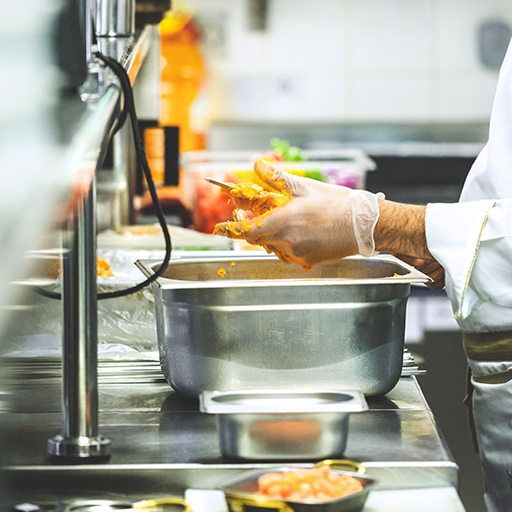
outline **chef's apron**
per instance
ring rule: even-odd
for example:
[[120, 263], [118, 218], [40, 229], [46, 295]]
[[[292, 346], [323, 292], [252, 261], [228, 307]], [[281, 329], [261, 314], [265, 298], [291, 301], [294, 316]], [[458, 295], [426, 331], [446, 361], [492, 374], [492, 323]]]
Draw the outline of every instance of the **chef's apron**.
[[465, 401], [469, 408], [470, 426], [474, 435], [474, 441], [479, 453], [482, 469], [485, 489], [484, 500], [489, 512], [512, 512], [512, 331], [506, 332], [472, 333], [463, 333], [463, 343], [469, 366], [468, 377], [468, 394]]

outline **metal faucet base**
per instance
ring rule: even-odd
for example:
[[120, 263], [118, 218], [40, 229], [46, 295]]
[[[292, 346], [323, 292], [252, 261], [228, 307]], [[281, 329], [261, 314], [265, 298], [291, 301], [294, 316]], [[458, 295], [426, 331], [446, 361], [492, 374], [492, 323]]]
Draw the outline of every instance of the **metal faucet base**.
[[110, 457], [111, 453], [111, 444], [110, 440], [100, 436], [96, 437], [65, 437], [58, 435], [53, 438], [48, 440], [47, 449], [48, 454], [55, 457], [64, 457], [84, 459], [95, 457]]

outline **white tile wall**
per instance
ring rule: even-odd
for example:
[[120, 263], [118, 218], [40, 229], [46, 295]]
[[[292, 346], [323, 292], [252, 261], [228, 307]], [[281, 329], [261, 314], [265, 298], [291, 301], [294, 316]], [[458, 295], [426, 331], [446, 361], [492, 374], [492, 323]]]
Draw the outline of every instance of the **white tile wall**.
[[213, 120], [251, 120], [293, 122], [345, 122], [358, 121], [399, 122], [488, 122], [498, 72], [484, 67], [479, 61], [477, 35], [479, 23], [488, 19], [500, 19], [512, 25], [512, 2], [507, 0], [350, 0], [269, 0], [268, 26], [264, 33], [249, 30], [247, 0], [180, 0], [173, 4], [187, 6], [205, 22], [220, 25], [224, 35], [224, 46], [204, 49], [210, 76], [210, 94]]

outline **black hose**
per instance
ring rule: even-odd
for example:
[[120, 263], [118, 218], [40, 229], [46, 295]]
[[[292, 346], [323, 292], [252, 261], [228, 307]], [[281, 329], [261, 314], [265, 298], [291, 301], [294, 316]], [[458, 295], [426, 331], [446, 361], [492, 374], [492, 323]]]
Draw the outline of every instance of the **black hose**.
[[[115, 134], [124, 123], [129, 113], [137, 158], [137, 159], [143, 170], [157, 218], [162, 229], [165, 241], [166, 252], [165, 257], [160, 267], [150, 276], [144, 281], [132, 287], [126, 289], [110, 292], [99, 293], [97, 296], [98, 300], [122, 297], [138, 292], [160, 277], [166, 269], [171, 258], [172, 248], [171, 238], [163, 210], [157, 194], [156, 189], [147, 160], [136, 114], [134, 98], [130, 80], [125, 70], [121, 64], [114, 59], [103, 55], [99, 52], [94, 55], [105, 63], [116, 75], [120, 82], [122, 88], [124, 99], [124, 106], [119, 119], [117, 127], [113, 134]], [[61, 294], [38, 288], [37, 292], [44, 296], [56, 299], [61, 299]]]

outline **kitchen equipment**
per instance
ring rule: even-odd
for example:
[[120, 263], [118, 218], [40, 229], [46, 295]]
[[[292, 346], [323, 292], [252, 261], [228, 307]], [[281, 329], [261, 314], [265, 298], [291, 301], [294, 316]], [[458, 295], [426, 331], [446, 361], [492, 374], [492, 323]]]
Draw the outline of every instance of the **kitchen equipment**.
[[95, 4], [96, 37], [129, 37], [135, 35], [135, 0], [98, 0]]
[[363, 476], [365, 469], [360, 464], [349, 461], [324, 461], [316, 465], [329, 464], [334, 472], [341, 475], [347, 474], [360, 481], [363, 487], [361, 491], [336, 499], [321, 501], [300, 502], [284, 500], [271, 499], [258, 493], [258, 478], [270, 472], [275, 473], [282, 473], [298, 468], [286, 467], [251, 471], [222, 483], [219, 487], [225, 493], [226, 501], [231, 512], [242, 512], [249, 509], [244, 508], [249, 506], [251, 511], [266, 511], [270, 509], [282, 512], [358, 512], [362, 509], [372, 488], [376, 483], [375, 479]]
[[163, 509], [171, 511], [192, 512], [190, 505], [184, 499], [176, 497], [166, 497], [160, 498], [133, 502], [121, 500], [89, 500], [85, 499], [66, 502], [61, 502], [57, 507], [56, 512], [134, 512], [144, 510], [150, 511], [155, 510], [159, 511]]
[[205, 180], [211, 184], [215, 185], [221, 188], [221, 189], [230, 190], [234, 188], [233, 186], [229, 184], [222, 181], [217, 180], [213, 178], [206, 177]]
[[[157, 279], [154, 288], [159, 354], [164, 375], [175, 390], [185, 395], [198, 396], [205, 390], [274, 389], [361, 391], [367, 395], [381, 395], [392, 389], [400, 377], [403, 362], [405, 309], [411, 283], [426, 283], [429, 278], [396, 258], [386, 255], [369, 258], [353, 257], [318, 264], [309, 272], [294, 264], [285, 265], [273, 256], [246, 257], [235, 253], [231, 257], [173, 260], [162, 276]], [[139, 260], [136, 265], [148, 276], [159, 267], [161, 261]]]
[[200, 412], [216, 414], [218, 419], [221, 453], [227, 457], [237, 459], [266, 460], [305, 460], [338, 457], [343, 454], [346, 446], [349, 424], [349, 414], [369, 409], [361, 392], [343, 393], [329, 390], [312, 392], [290, 390], [268, 391], [270, 390], [224, 392], [214, 391], [204, 391], [200, 397]]

